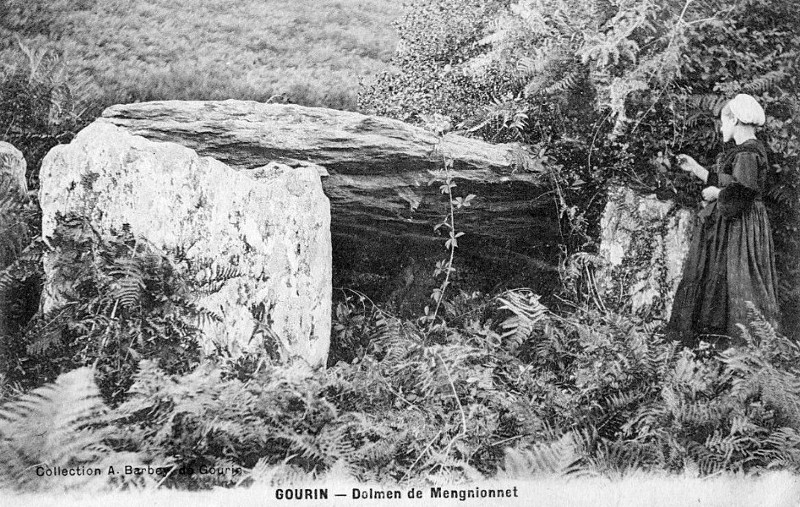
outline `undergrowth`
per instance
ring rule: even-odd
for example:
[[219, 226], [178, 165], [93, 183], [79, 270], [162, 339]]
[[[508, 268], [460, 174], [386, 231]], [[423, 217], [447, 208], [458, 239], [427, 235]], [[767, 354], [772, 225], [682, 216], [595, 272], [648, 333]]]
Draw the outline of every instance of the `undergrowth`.
[[93, 366], [104, 400], [114, 405], [122, 401], [141, 360], [152, 359], [169, 374], [189, 373], [198, 363], [200, 356], [198, 341], [204, 324], [220, 321], [221, 317], [198, 304], [198, 297], [216, 292], [224, 281], [239, 276], [238, 270], [217, 268], [211, 259], [189, 259], [181, 249], [169, 254], [142, 240], [135, 238], [127, 228], [103, 236], [85, 219], [73, 216], [59, 217], [54, 235], [46, 241], [37, 238], [18, 260], [0, 273], [0, 294], [7, 300], [30, 279], [47, 281], [40, 310], [25, 322], [12, 322], [0, 335], [4, 383], [27, 390], [55, 380], [59, 374], [84, 366]]
[[[707, 474], [734, 472], [753, 474], [776, 469], [800, 471], [800, 383], [797, 369], [800, 347], [774, 332], [757, 314], [743, 331], [748, 345], [740, 349], [683, 351], [642, 325], [623, 316], [582, 307], [568, 314], [557, 314], [542, 305], [531, 291], [513, 290], [494, 297], [461, 294], [442, 304], [446, 325], [429, 334], [415, 322], [390, 316], [354, 297], [341, 302], [337, 318], [351, 341], [362, 345], [324, 371], [311, 371], [297, 364], [290, 366], [209, 358], [189, 372], [168, 372], [153, 359], [140, 362], [122, 403], [101, 420], [119, 431], [116, 438], [107, 440], [113, 451], [133, 455], [163, 471], [156, 479], [163, 485], [193, 488], [257, 484], [276, 485], [323, 477], [392, 484], [442, 483], [497, 478], [588, 475], [619, 476], [635, 471]], [[13, 448], [24, 444], [14, 432], [3, 433], [4, 444]], [[20, 474], [13, 462], [3, 468], [3, 474]], [[17, 410], [19, 401], [6, 404], [4, 410]], [[215, 473], [178, 473], [201, 468]], [[44, 397], [33, 405], [51, 403]], [[55, 439], [52, 446], [68, 445]]]

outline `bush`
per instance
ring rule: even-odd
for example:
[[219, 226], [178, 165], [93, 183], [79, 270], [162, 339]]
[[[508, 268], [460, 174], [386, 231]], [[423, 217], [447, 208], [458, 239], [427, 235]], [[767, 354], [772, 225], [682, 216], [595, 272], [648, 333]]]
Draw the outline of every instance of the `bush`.
[[[196, 365], [199, 357], [198, 339], [203, 322], [220, 318], [196, 304], [197, 294], [213, 290], [220, 281], [237, 275], [232, 272], [208, 271], [210, 263], [196, 265], [179, 256], [168, 257], [143, 241], [135, 239], [127, 228], [108, 237], [101, 237], [85, 219], [66, 217], [60, 220], [50, 246], [56, 249], [57, 258], [48, 260], [50, 297], [46, 313], [37, 315], [20, 333], [3, 336], [7, 379], [28, 388], [54, 380], [59, 374], [83, 366], [94, 365], [102, 394], [107, 402], [117, 404], [124, 398], [140, 360], [152, 358], [168, 373], [188, 372]], [[50, 248], [40, 243], [39, 254], [31, 263], [33, 270], [41, 270], [42, 252]]]
[[768, 119], [765, 136], [776, 172], [769, 194], [781, 280], [780, 296], [789, 333], [797, 333], [798, 270], [791, 260], [798, 257], [798, 194], [800, 138], [794, 118], [800, 110], [796, 79], [800, 72], [800, 13], [789, 4], [764, 0], [706, 2], [610, 3], [599, 0], [523, 0], [519, 2], [412, 2], [405, 18], [398, 25], [403, 50], [393, 59], [398, 71], [385, 73], [362, 90], [360, 105], [364, 110], [422, 123], [427, 115], [447, 114], [458, 132], [494, 141], [520, 140], [549, 155], [554, 190], [567, 232], [566, 254], [596, 247], [599, 218], [609, 183], [615, 180], [663, 198], [674, 198], [688, 207], [699, 204], [699, 184], [674, 166], [673, 153], [687, 152], [709, 167], [723, 148], [714, 122], [724, 102], [739, 92], [752, 93], [765, 107]]

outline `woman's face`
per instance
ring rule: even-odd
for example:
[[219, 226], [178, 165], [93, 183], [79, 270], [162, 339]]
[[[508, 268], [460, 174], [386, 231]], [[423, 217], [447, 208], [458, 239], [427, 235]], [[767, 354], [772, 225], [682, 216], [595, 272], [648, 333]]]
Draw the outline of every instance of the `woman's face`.
[[720, 131], [723, 138], [723, 142], [728, 142], [733, 138], [734, 128], [737, 122], [733, 117], [722, 113], [720, 120], [721, 119]]

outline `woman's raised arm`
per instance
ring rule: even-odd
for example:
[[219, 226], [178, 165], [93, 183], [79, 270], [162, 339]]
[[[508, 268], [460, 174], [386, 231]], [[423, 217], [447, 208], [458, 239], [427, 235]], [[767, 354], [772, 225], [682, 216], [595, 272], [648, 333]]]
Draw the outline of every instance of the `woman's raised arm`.
[[693, 174], [704, 182], [707, 182], [709, 171], [703, 167], [695, 160], [691, 156], [684, 154], [680, 154], [676, 156], [680, 169]]

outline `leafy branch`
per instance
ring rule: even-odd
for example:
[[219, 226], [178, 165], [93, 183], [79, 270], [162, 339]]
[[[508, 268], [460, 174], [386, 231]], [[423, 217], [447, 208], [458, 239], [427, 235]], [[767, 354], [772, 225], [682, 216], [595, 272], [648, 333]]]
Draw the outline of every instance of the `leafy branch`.
[[451, 275], [455, 272], [454, 263], [455, 251], [458, 246], [458, 239], [464, 235], [464, 231], [457, 231], [455, 224], [455, 210], [470, 206], [476, 195], [470, 194], [465, 197], [454, 197], [453, 190], [456, 186], [452, 174], [453, 160], [443, 155], [444, 175], [444, 181], [439, 188], [441, 193], [447, 195], [448, 205], [448, 212], [439, 223], [434, 226], [434, 231], [438, 232], [441, 228], [447, 231], [448, 238], [445, 242], [445, 247], [448, 251], [448, 258], [437, 262], [433, 277], [438, 277], [444, 274], [444, 278], [440, 286], [434, 289], [431, 295], [436, 304], [431, 314], [429, 308], [426, 306], [424, 319], [429, 323], [429, 331], [432, 330], [446, 291], [450, 284]]

